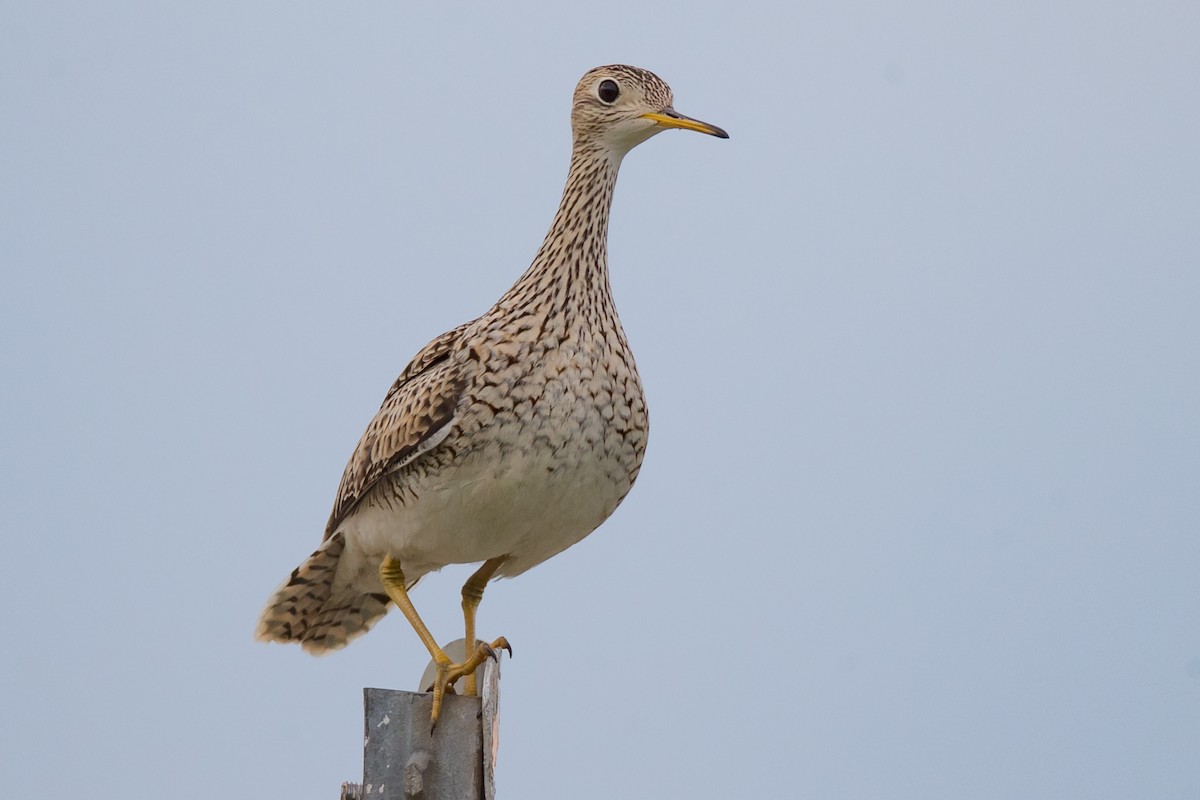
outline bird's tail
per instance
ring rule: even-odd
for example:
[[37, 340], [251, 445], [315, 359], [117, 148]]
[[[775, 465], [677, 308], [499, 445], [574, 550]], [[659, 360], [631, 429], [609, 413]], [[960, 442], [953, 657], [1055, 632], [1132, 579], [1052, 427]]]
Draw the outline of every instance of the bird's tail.
[[317, 655], [340, 648], [366, 631], [386, 613], [390, 600], [386, 594], [353, 591], [352, 586], [341, 586], [335, 592], [335, 574], [345, 546], [345, 536], [339, 532], [325, 541], [320, 548], [292, 572], [289, 578], [272, 594], [258, 621], [254, 637], [260, 641], [299, 642], [305, 651]]

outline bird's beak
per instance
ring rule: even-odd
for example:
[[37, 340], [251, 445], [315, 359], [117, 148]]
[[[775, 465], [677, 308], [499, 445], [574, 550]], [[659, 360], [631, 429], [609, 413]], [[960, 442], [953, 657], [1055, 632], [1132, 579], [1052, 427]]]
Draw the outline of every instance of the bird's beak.
[[655, 122], [660, 126], [666, 128], [676, 128], [700, 132], [725, 139], [729, 138], [728, 134], [721, 128], [680, 114], [670, 107], [666, 107], [660, 112], [643, 114], [642, 118], [649, 119]]

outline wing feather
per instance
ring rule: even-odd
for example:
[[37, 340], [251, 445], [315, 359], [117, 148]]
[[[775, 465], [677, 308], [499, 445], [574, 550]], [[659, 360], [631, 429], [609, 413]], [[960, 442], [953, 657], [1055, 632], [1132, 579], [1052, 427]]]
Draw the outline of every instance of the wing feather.
[[450, 358], [468, 323], [435, 338], [413, 358], [390, 388], [379, 410], [367, 427], [348, 463], [342, 478], [324, 538], [328, 539], [355, 506], [384, 475], [412, 461], [444, 440], [452, 428], [457, 407], [467, 383], [461, 367]]

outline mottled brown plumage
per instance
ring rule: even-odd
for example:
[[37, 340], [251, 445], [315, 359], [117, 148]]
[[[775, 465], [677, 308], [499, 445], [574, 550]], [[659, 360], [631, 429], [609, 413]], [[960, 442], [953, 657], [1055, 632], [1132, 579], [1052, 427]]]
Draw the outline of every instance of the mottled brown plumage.
[[[296, 641], [315, 654], [340, 647], [369, 628], [388, 609], [389, 591], [395, 599], [425, 574], [452, 563], [490, 562], [477, 593], [491, 576], [516, 576], [582, 539], [610, 515], [636, 480], [645, 450], [648, 422], [639, 376], [610, 292], [606, 248], [610, 205], [620, 162], [631, 147], [670, 126], [724, 136], [724, 131], [674, 113], [670, 88], [652, 73], [634, 67], [610, 66], [588, 71], [575, 90], [572, 109], [573, 151], [564, 196], [547, 236], [528, 269], [487, 313], [431, 341], [408, 365], [390, 389], [347, 464], [321, 546], [271, 597], [256, 630], [260, 640]], [[380, 564], [389, 556], [402, 580], [398, 590], [380, 583]], [[473, 639], [473, 609], [468, 612], [468, 630]]]

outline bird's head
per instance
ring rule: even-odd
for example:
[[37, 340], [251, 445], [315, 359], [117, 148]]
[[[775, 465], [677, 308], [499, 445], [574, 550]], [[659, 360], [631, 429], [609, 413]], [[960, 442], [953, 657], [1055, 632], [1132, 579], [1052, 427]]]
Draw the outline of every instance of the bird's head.
[[634, 147], [657, 133], [669, 128], [690, 130], [728, 139], [728, 134], [720, 128], [682, 115], [674, 110], [672, 90], [662, 79], [645, 69], [624, 65], [611, 65], [592, 69], [583, 76], [575, 90], [572, 112], [572, 127], [576, 145], [598, 146], [615, 155], [618, 160]]

